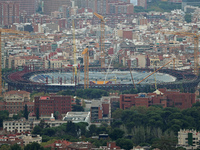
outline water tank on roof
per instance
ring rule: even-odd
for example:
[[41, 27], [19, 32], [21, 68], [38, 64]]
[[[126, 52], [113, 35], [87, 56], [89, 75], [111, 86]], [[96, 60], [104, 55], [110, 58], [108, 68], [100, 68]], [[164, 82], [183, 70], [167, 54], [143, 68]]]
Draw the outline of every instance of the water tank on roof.
[[140, 97], [145, 97], [145, 94], [140, 94], [139, 98]]

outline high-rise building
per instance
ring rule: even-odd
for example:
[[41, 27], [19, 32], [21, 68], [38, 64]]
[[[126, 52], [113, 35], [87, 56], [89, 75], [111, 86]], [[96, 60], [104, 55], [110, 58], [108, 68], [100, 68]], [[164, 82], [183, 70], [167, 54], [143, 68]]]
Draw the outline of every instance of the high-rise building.
[[96, 12], [100, 14], [108, 14], [108, 0], [96, 0]]
[[62, 5], [66, 5], [71, 6], [71, 1], [69, 0], [45, 0], [44, 3], [44, 14], [49, 15], [51, 15], [51, 12], [56, 11], [60, 10], [59, 9], [60, 7], [61, 9]]
[[29, 15], [35, 14], [36, 10], [36, 0], [16, 0], [19, 1], [20, 5], [20, 9], [26, 11], [28, 16]]
[[137, 2], [137, 6], [140, 6], [145, 8], [146, 10], [147, 6], [147, 0], [138, 0]]
[[[20, 11], [24, 11], [28, 14], [26, 15], [31, 15], [35, 13], [36, 11], [37, 0], [10, 0], [10, 2], [18, 2], [20, 7]], [[0, 2], [9, 2], [5, 0], [4, 0], [0, 0]]]
[[6, 25], [10, 25], [14, 23], [19, 23], [19, 3], [17, 2], [7, 1], [3, 1], [5, 2], [0, 2], [0, 25], [4, 26]]
[[134, 12], [134, 8], [133, 4], [129, 3], [109, 3], [108, 6], [108, 13], [111, 14], [133, 14]]
[[88, 8], [91, 8], [94, 12], [95, 10], [96, 6], [95, 8], [96, 4], [95, 6], [96, 2], [95, 4], [96, 0], [88, 0]]

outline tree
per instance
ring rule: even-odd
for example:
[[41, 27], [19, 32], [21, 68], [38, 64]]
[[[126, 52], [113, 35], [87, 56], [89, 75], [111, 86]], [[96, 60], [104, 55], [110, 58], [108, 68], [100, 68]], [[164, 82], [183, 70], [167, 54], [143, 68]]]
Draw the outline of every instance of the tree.
[[109, 133], [109, 137], [113, 140], [116, 140], [123, 137], [124, 135], [124, 131], [123, 131], [120, 129], [119, 128], [115, 128], [114, 130]]
[[118, 147], [119, 145], [122, 149], [129, 150], [133, 148], [133, 144], [132, 140], [128, 139], [120, 138], [119, 140], [118, 138], [116, 142]]
[[3, 121], [9, 118], [9, 112], [6, 110], [2, 111], [0, 111], [0, 127], [3, 127]]
[[39, 120], [39, 108], [37, 106], [36, 111], [36, 119]]
[[58, 119], [60, 115], [59, 111], [55, 111], [57, 112], [54, 112], [54, 115], [55, 119]]
[[44, 148], [39, 144], [35, 142], [34, 142], [30, 144], [29, 144], [24, 147], [24, 150], [44, 150]]
[[6, 144], [5, 144], [1, 146], [0, 149], [1, 150], [10, 150], [10, 146]]
[[29, 115], [28, 111], [27, 104], [25, 104], [24, 111], [24, 116], [28, 121], [28, 113]]
[[35, 134], [41, 134], [42, 128], [39, 126], [35, 126], [33, 129], [32, 133]]
[[10, 146], [10, 150], [22, 150], [22, 148], [17, 144], [13, 144], [15, 145]]
[[96, 134], [97, 130], [97, 129], [96, 125], [93, 124], [89, 126], [89, 131], [90, 135]]
[[72, 105], [72, 111], [82, 111], [80, 112], [84, 111], [84, 108], [82, 106], [78, 105]]
[[186, 14], [184, 18], [186, 19], [184, 20], [188, 23], [191, 22], [191, 18], [192, 18], [191, 14]]
[[162, 150], [175, 150], [176, 142], [177, 141], [173, 138], [167, 137], [162, 137], [162, 138], [157, 140], [152, 144], [152, 148], [158, 148]]

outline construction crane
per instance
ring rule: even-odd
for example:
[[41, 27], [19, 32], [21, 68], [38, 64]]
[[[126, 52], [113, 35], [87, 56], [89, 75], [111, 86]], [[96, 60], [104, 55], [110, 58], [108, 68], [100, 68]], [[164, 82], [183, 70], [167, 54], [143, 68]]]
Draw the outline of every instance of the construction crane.
[[198, 50], [199, 46], [199, 40], [200, 34], [188, 32], [179, 32], [169, 31], [167, 32], [163, 32], [166, 34], [170, 34], [184, 36], [193, 37], [194, 39], [194, 73], [195, 75], [199, 75], [199, 65], [198, 54], [199, 48]]
[[129, 67], [130, 72], [132, 81], [135, 89], [136, 89], [136, 86], [134, 82], [133, 76], [131, 71], [131, 67]]
[[[9, 29], [0, 29], [0, 96], [2, 96], [2, 48], [1, 50], [2, 46], [2, 41], [1, 43], [2, 39], [2, 33], [9, 34], [7, 33], [11, 34], [15, 34], [17, 35], [16, 36], [20, 34], [28, 34], [28, 32], [20, 31], [13, 30]], [[15, 35], [11, 35], [14, 36], [15, 36]]]
[[100, 51], [101, 55], [100, 53], [101, 64], [101, 68], [104, 68], [105, 66], [105, 44], [104, 46], [105, 42], [105, 21], [103, 16], [98, 14], [95, 12], [94, 11], [94, 15], [101, 20], [101, 30], [100, 45]]
[[74, 58], [74, 66], [73, 64], [74, 68], [74, 71], [73, 71], [75, 75], [73, 75], [74, 79], [74, 81], [73, 81], [75, 84], [76, 87], [77, 79], [77, 68], [76, 55], [76, 44], [75, 33], [75, 29], [74, 20], [72, 20], [73, 34], [73, 42], [74, 50], [73, 48]]
[[168, 62], [153, 72], [140, 81], [136, 84], [140, 84], [142, 82], [155, 73], [167, 65], [171, 62], [173, 61], [173, 63], [175, 58], [174, 58]]
[[84, 55], [84, 89], [90, 88], [89, 87], [89, 55], [88, 48], [85, 48], [83, 52], [82, 51], [82, 55]]

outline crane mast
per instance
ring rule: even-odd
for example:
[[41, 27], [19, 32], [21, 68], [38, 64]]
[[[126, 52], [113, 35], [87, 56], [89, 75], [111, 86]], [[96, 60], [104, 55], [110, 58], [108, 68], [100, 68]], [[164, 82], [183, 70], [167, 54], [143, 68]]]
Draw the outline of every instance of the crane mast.
[[82, 53], [84, 56], [84, 89], [90, 88], [89, 87], [89, 55], [88, 48], [85, 48], [83, 52]]
[[101, 30], [100, 45], [100, 56], [101, 64], [101, 68], [104, 68], [105, 66], [105, 44], [104, 46], [105, 40], [105, 21], [103, 16], [98, 14], [95, 12], [94, 11], [94, 15], [101, 20]]
[[74, 50], [73, 48], [74, 58], [74, 66], [73, 64], [74, 68], [74, 74], [76, 74], [72, 76], [74, 76], [74, 82], [76, 86], [77, 80], [77, 68], [76, 55], [76, 44], [75, 33], [75, 29], [74, 20], [72, 20], [73, 34], [73, 42]]

